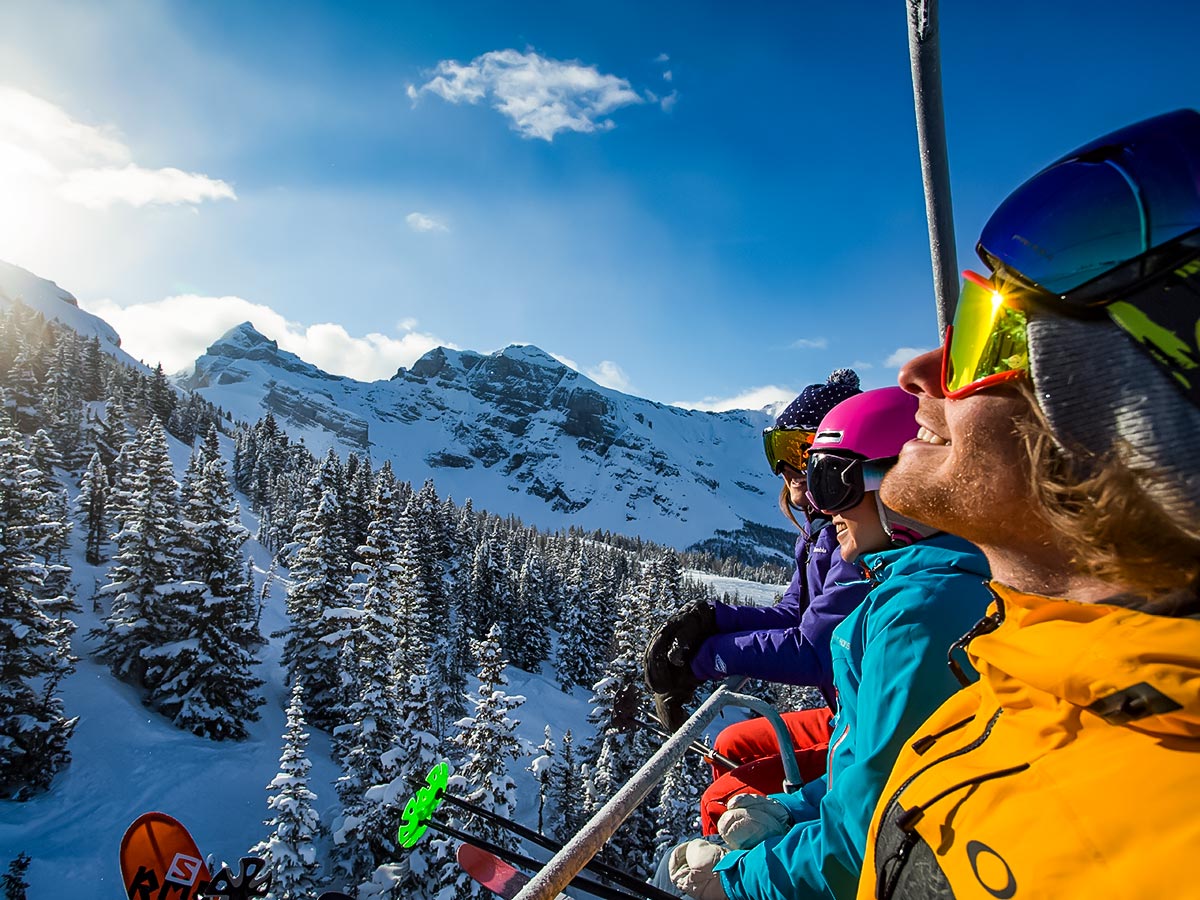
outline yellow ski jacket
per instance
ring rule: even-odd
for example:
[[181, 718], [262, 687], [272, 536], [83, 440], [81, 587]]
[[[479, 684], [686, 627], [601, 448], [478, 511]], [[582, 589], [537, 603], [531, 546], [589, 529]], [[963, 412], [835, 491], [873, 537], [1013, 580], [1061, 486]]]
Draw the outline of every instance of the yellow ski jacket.
[[993, 631], [974, 637], [967, 652], [981, 679], [947, 700], [918, 731], [897, 760], [871, 823], [858, 898], [1002, 898], [1200, 897], [1200, 619], [1158, 616], [1119, 607], [1022, 594], [993, 582], [997, 598], [990, 615]]

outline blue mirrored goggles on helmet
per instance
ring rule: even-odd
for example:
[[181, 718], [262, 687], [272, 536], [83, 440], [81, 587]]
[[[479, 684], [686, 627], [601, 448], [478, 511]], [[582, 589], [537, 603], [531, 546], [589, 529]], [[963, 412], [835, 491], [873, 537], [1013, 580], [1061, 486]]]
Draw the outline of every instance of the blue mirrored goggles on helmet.
[[829, 452], [811, 451], [808, 458], [807, 496], [814, 506], [826, 513], [834, 513], [858, 506], [867, 492], [879, 490], [885, 473], [896, 463], [896, 458], [881, 460], [870, 460]]
[[1098, 139], [1070, 153], [1029, 179], [1003, 202], [984, 227], [976, 250], [998, 279], [1027, 290], [1034, 309], [1055, 314], [1108, 317], [1172, 375], [1196, 405], [1200, 403], [1200, 273], [1200, 112], [1180, 110], [1140, 122]]

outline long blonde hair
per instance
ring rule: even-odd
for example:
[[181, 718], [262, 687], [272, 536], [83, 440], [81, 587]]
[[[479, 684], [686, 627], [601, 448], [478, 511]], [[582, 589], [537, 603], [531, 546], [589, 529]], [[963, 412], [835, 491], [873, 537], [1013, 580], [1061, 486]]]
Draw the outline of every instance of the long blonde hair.
[[800, 531], [806, 532], [807, 528], [798, 521], [795, 515], [796, 507], [790, 502], [790, 493], [786, 479], [783, 482], [779, 498], [779, 506], [784, 515], [793, 522]]
[[1190, 524], [1171, 519], [1148, 495], [1144, 485], [1160, 476], [1150, 471], [1133, 469], [1121, 460], [1117, 451], [1104, 459], [1087, 458], [1082, 466], [1058, 445], [1029, 385], [1020, 386], [1029, 401], [1028, 414], [1014, 422], [1028, 456], [1030, 485], [1038, 506], [1037, 513], [1057, 532], [1078, 571], [1114, 585], [1120, 593], [1106, 601], [1163, 614], [1188, 614], [1200, 611], [1200, 533]]

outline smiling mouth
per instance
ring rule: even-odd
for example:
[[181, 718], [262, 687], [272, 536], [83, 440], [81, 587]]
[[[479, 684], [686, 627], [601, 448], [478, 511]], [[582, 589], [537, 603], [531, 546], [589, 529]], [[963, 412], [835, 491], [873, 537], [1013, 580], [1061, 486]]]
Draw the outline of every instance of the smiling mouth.
[[921, 442], [927, 443], [940, 446], [949, 446], [951, 441], [942, 437], [924, 426], [920, 426], [916, 439]]
[[846, 531], [848, 526], [844, 521], [836, 521], [834, 522], [836, 533], [840, 535]]

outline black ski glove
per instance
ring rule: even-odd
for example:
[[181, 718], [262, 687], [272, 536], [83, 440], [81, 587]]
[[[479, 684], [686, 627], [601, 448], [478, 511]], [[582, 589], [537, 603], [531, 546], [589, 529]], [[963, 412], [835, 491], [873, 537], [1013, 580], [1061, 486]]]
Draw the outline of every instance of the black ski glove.
[[655, 705], [657, 718], [667, 731], [674, 733], [686, 722], [691, 715], [684, 705], [694, 700], [695, 686], [689, 688], [676, 690], [664, 693], [653, 693], [653, 700]]
[[643, 661], [646, 684], [654, 694], [665, 694], [682, 691], [692, 692], [701, 682], [692, 673], [690, 663], [704, 640], [717, 633], [716, 612], [714, 606], [707, 601], [698, 601], [687, 605], [670, 616], [652, 637], [646, 648]]

